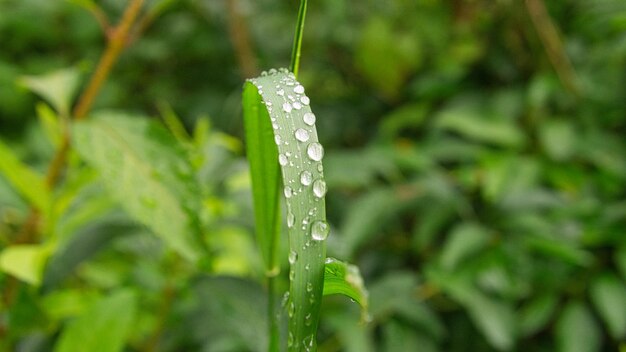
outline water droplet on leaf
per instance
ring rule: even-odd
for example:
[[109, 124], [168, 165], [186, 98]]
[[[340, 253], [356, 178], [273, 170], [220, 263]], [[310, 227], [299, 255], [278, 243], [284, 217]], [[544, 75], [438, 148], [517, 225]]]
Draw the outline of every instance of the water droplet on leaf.
[[311, 172], [304, 170], [300, 175], [300, 181], [302, 185], [307, 186], [311, 185], [313, 178], [313, 176]]
[[283, 166], [287, 165], [288, 161], [288, 160], [287, 156], [283, 154], [279, 154], [278, 160], [280, 165]]
[[324, 154], [324, 150], [321, 144], [317, 142], [313, 142], [308, 145], [307, 150], [307, 154], [311, 160], [316, 161], [320, 161], [323, 157]]
[[325, 240], [328, 236], [330, 229], [331, 228], [327, 225], [329, 224], [324, 221], [320, 221], [318, 220], [313, 223], [311, 227], [311, 235], [314, 240], [321, 241]]
[[316, 116], [311, 112], [306, 112], [303, 117], [303, 121], [308, 125], [311, 126], [315, 124], [316, 120]]
[[295, 131], [295, 137], [298, 141], [305, 142], [309, 140], [309, 133], [305, 130], [301, 128], [300, 128]]
[[313, 191], [314, 195], [318, 198], [322, 198], [326, 193], [327, 191], [327, 187], [325, 181], [321, 179], [319, 179], [313, 182]]

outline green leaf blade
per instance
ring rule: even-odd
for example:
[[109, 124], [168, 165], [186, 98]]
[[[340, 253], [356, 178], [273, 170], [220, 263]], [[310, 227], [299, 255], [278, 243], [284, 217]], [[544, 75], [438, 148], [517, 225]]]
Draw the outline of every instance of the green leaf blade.
[[[266, 121], [246, 121], [247, 129], [248, 150], [252, 150], [251, 144], [256, 143], [269, 149], [270, 142], [276, 144], [278, 157], [262, 167], [273, 167], [279, 163], [281, 169], [288, 214], [290, 256], [290, 299], [288, 304], [289, 326], [288, 349], [294, 351], [305, 349], [315, 349], [324, 277], [324, 263], [326, 252], [325, 239], [329, 229], [326, 220], [324, 195], [326, 191], [322, 165], [323, 149], [319, 143], [315, 126], [315, 118], [309, 105], [310, 101], [304, 93], [304, 89], [287, 70], [281, 69], [248, 81], [244, 87], [244, 116], [245, 120], [258, 119]], [[251, 160], [252, 175], [257, 174], [258, 162]], [[263, 123], [270, 124], [271, 128], [267, 128]], [[270, 202], [271, 207], [276, 203]], [[255, 93], [258, 97], [254, 101]], [[303, 179], [303, 172], [307, 173]]]
[[182, 149], [178, 148], [176, 141], [160, 126], [150, 123], [145, 119], [106, 111], [86, 121], [75, 124], [73, 131], [74, 144], [81, 156], [91, 165], [98, 170], [112, 197], [118, 201], [131, 217], [149, 228], [186, 259], [196, 262], [205, 254], [205, 247], [202, 240], [198, 216], [199, 200], [195, 181], [192, 176], [191, 168]]
[[257, 241], [261, 249], [261, 253], [264, 260], [266, 272], [272, 272], [278, 269], [278, 262], [276, 254], [278, 247], [280, 231], [280, 216], [279, 207], [280, 203], [279, 192], [280, 180], [279, 176], [278, 151], [273, 141], [274, 140], [272, 128], [267, 110], [261, 107], [261, 101], [255, 86], [247, 83], [244, 88], [243, 98], [244, 118], [246, 137], [246, 150], [250, 165]]

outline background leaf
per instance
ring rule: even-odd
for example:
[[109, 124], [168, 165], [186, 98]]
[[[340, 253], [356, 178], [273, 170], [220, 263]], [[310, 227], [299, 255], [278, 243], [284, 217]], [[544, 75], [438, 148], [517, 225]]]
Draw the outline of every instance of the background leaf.
[[93, 351], [110, 352], [117, 352], [123, 350], [136, 317], [137, 305], [137, 296], [132, 290], [119, 290], [97, 302], [81, 316], [70, 322], [68, 327], [64, 331], [55, 347], [55, 352]]
[[41, 76], [24, 76], [18, 81], [23, 85], [49, 102], [61, 116], [69, 117], [70, 109], [75, 94], [76, 94], [80, 81], [80, 72], [75, 68], [68, 68], [51, 72]]
[[204, 254], [197, 212], [199, 200], [195, 182], [185, 154], [177, 144], [176, 140], [169, 135], [160, 127], [146, 120], [124, 114], [110, 112], [97, 114], [87, 121], [75, 124], [73, 131], [74, 144], [82, 157], [100, 172], [101, 178], [112, 195], [133, 218], [145, 225], [187, 259], [197, 262]]
[[608, 327], [609, 331], [615, 340], [623, 340], [626, 336], [626, 286], [623, 280], [611, 275], [605, 275], [595, 280], [590, 288], [590, 295], [596, 309]]
[[0, 141], [0, 172], [28, 202], [43, 212], [47, 212], [50, 205], [50, 194], [44, 181], [43, 177], [38, 174], [20, 161], [20, 160], [9, 147]]
[[573, 301], [566, 305], [560, 316], [556, 326], [556, 334], [558, 346], [558, 350], [564, 352], [589, 352], [600, 351], [601, 344], [600, 335], [601, 333], [595, 320], [585, 305], [579, 302]]

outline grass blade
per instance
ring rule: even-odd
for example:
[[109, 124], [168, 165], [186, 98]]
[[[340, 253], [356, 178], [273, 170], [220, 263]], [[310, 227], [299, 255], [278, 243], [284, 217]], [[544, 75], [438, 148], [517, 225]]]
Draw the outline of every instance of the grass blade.
[[305, 19], [307, 8], [307, 0], [301, 0], [298, 15], [292, 50], [290, 69], [293, 73], [296, 78], [298, 77], [301, 52], [302, 39]]
[[[289, 326], [288, 347], [289, 351], [316, 350], [316, 333], [319, 317], [324, 275], [325, 241], [329, 228], [326, 222], [325, 201], [326, 184], [324, 180], [322, 163], [323, 149], [318, 141], [314, 115], [309, 106], [309, 99], [304, 93], [304, 89], [295, 79], [295, 75], [282, 68], [248, 81], [244, 86], [244, 113], [249, 151], [253, 152], [252, 157], [258, 156], [259, 151], [254, 151], [255, 145], [265, 148], [264, 152], [275, 150], [274, 158], [267, 157], [269, 164], [261, 165], [259, 160], [250, 159], [252, 175], [259, 175], [262, 167], [271, 173], [279, 165], [282, 172], [283, 187], [282, 191], [286, 199], [290, 251], [289, 255], [290, 269], [290, 299], [288, 303]], [[267, 175], [260, 175], [265, 179], [267, 184], [274, 185]], [[264, 203], [255, 199], [255, 205]], [[250, 121], [258, 118], [265, 121]], [[272, 187], [270, 197], [274, 195]]]

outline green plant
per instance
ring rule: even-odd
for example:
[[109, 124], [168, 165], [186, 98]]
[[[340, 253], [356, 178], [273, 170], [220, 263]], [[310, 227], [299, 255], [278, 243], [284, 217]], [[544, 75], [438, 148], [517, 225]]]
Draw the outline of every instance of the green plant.
[[[358, 324], [361, 307], [338, 295], [323, 297], [316, 338], [319, 352], [422, 351], [615, 351], [623, 349], [626, 334], [625, 145], [626, 4], [623, 0], [427, 1], [321, 1], [309, 3], [298, 79], [318, 116], [316, 127], [325, 150], [323, 175], [329, 191], [324, 200], [332, 232], [326, 241], [326, 255], [358, 264], [369, 291], [369, 324]], [[245, 155], [241, 97], [242, 78], [259, 76], [256, 67], [288, 67], [297, 1], [231, 1], [145, 0], [118, 62], [112, 67], [83, 122], [70, 120], [111, 35], [109, 19], [120, 18], [131, 1], [103, 0], [94, 1], [0, 0], [0, 350], [75, 351], [97, 348], [134, 351], [265, 351], [271, 344], [270, 321], [279, 331], [278, 347], [287, 348], [289, 304], [279, 305], [290, 284], [285, 201], [274, 214], [281, 228], [272, 266], [259, 253], [263, 240], [257, 240], [249, 163]], [[324, 266], [324, 292], [351, 291], [343, 282], [352, 268], [336, 263]], [[46, 173], [67, 131], [72, 132], [66, 159], [54, 188], [46, 186]], [[275, 190], [281, 203], [281, 170], [274, 160]], [[37, 214], [37, 226], [29, 227], [30, 211]]]

